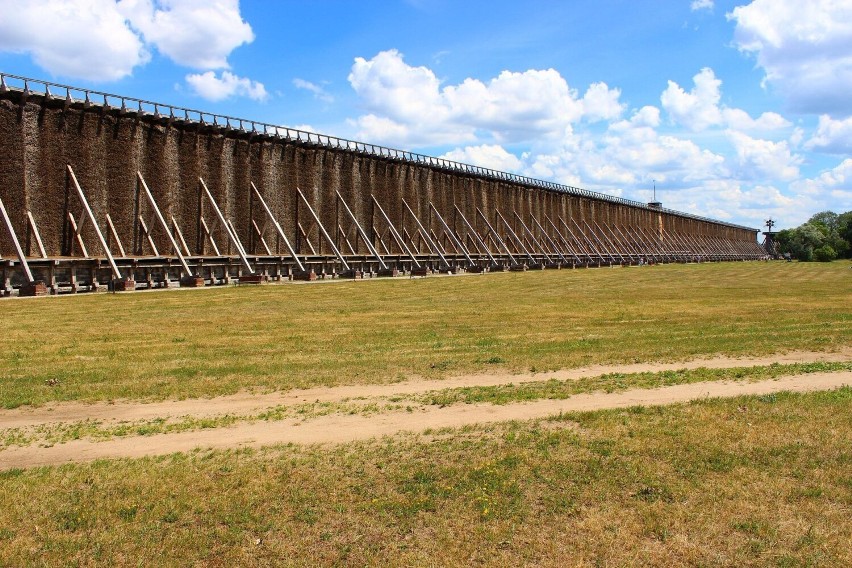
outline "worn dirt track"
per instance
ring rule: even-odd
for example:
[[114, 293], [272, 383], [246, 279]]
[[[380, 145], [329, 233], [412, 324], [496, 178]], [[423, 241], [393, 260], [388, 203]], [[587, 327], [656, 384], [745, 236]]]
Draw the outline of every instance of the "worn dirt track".
[[[0, 452], [0, 470], [117, 458], [135, 458], [201, 449], [259, 447], [277, 444], [334, 444], [410, 432], [496, 422], [542, 418], [565, 412], [668, 404], [710, 397], [726, 397], [787, 391], [801, 392], [831, 389], [852, 384], [852, 372], [806, 374], [756, 382], [715, 381], [652, 389], [637, 389], [616, 393], [599, 392], [576, 395], [564, 400], [546, 400], [502, 405], [480, 404], [461, 404], [444, 407], [431, 406], [419, 407], [413, 412], [393, 411], [366, 416], [358, 414], [334, 414], [325, 416], [274, 421], [242, 422], [230, 427], [144, 436], [121, 437], [99, 442], [81, 439], [46, 447], [35, 445], [8, 448]], [[479, 375], [436, 381], [416, 381], [386, 385], [351, 386], [258, 395], [243, 394], [213, 399], [161, 402], [148, 404], [127, 402], [90, 404], [66, 403], [0, 412], [0, 427], [7, 428], [87, 420], [115, 421], [181, 416], [247, 415], [273, 406], [318, 401], [340, 401], [416, 393], [451, 387], [529, 382], [554, 378], [567, 380], [613, 372], [634, 372], [704, 367], [726, 368], [809, 361], [849, 361], [849, 353], [824, 354], [794, 353], [766, 358], [740, 359], [719, 358], [682, 363], [598, 367], [532, 375]]]

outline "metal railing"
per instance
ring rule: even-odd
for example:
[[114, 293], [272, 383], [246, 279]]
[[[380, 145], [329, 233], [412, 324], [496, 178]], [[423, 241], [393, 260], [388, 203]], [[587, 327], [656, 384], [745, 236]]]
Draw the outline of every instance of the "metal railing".
[[[757, 229], [665, 208], [650, 207], [644, 203], [590, 190], [487, 168], [402, 150], [246, 119], [224, 115], [77, 87], [0, 72], [0, 94], [13, 90], [21, 92], [25, 99], [32, 95], [42, 96], [52, 99], [64, 99], [66, 107], [81, 102], [84, 107], [99, 106], [107, 110], [117, 109], [121, 114], [134, 113], [175, 122], [193, 123], [234, 130], [290, 141], [367, 154], [490, 179], [515, 183], [531, 187], [598, 200], [606, 201], [720, 225], [757, 232]], [[51, 91], [51, 87], [56, 91], [64, 91], [64, 97]], [[93, 102], [93, 97], [104, 102]], [[37, 90], [32, 90], [31, 85], [37, 86]]]

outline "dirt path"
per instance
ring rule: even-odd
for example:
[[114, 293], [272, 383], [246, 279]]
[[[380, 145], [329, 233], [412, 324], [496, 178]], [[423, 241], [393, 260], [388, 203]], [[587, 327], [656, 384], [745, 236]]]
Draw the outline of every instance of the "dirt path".
[[637, 405], [661, 405], [712, 397], [727, 397], [748, 394], [764, 394], [782, 391], [800, 392], [830, 389], [852, 384], [852, 372], [836, 373], [814, 373], [758, 382], [705, 382], [654, 389], [638, 389], [617, 393], [594, 393], [577, 395], [565, 400], [547, 400], [498, 406], [487, 404], [463, 404], [444, 407], [425, 407], [415, 412], [396, 411], [371, 416], [355, 415], [330, 415], [307, 420], [285, 420], [270, 422], [241, 423], [232, 427], [179, 433], [115, 439], [102, 442], [77, 440], [48, 447], [29, 446], [11, 448], [0, 452], [0, 470], [90, 461], [107, 458], [136, 458], [209, 448], [213, 449], [266, 446], [276, 444], [333, 444], [393, 435], [403, 432], [422, 432], [428, 429], [453, 428], [474, 424], [542, 418], [565, 412], [627, 407]]
[[145, 403], [126, 401], [95, 403], [65, 402], [0, 411], [0, 428], [22, 428], [88, 420], [117, 423], [188, 416], [199, 418], [227, 415], [253, 415], [278, 406], [288, 406], [310, 402], [319, 403], [409, 395], [451, 388], [516, 384], [550, 380], [574, 380], [611, 373], [659, 372], [669, 370], [707, 368], [713, 369], [799, 363], [846, 361], [852, 360], [852, 348], [833, 353], [797, 352], [760, 357], [746, 358], [719, 357], [672, 363], [645, 363], [618, 365], [599, 365], [582, 368], [531, 374], [513, 374], [505, 373], [458, 376], [440, 380], [420, 380], [381, 385], [358, 385], [335, 387], [324, 387], [263, 394], [244, 393], [207, 399], [194, 399]]

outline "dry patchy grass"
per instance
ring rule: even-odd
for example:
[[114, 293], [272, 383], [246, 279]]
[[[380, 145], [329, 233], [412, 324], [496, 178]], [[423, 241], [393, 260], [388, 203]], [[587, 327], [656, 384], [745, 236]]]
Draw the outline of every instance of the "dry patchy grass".
[[678, 406], [571, 414], [544, 421], [507, 424], [325, 448], [280, 447], [261, 451], [211, 452], [0, 473], [0, 565], [294, 565], [638, 565], [850, 565], [852, 530], [852, 447], [852, 388], [835, 391], [802, 395], [785, 394], [697, 402]]
[[679, 360], [711, 355], [755, 355], [787, 350], [831, 350], [852, 343], [852, 283], [846, 263], [812, 264], [755, 262], [585, 270], [308, 285], [221, 288], [192, 291], [3, 301], [0, 328], [5, 347], [0, 356], [0, 406], [10, 407], [56, 400], [91, 400], [201, 397], [232, 393], [244, 388], [283, 389], [321, 385], [386, 382], [417, 376], [435, 377], [486, 370], [543, 371], [602, 363]]

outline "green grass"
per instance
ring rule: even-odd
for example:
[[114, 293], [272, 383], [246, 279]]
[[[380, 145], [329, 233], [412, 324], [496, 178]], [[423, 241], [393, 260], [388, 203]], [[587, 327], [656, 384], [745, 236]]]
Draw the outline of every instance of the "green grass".
[[709, 400], [674, 406], [566, 414], [550, 420], [495, 425], [324, 448], [279, 447], [258, 451], [200, 452], [151, 458], [0, 472], [0, 566], [101, 565], [324, 566], [405, 565], [567, 565], [838, 566], [851, 564], [852, 512], [852, 388], [827, 392]]
[[416, 376], [437, 377], [478, 371], [544, 371], [595, 364], [688, 359], [701, 356], [769, 354], [782, 350], [833, 350], [852, 345], [852, 283], [846, 263], [739, 263], [663, 266], [418, 279], [401, 279], [316, 285], [234, 287], [178, 292], [118, 294], [3, 301], [0, 329], [6, 347], [0, 354], [0, 406], [9, 408], [52, 401], [203, 397], [236, 392], [246, 388], [272, 390], [321, 385], [388, 382]]
[[598, 376], [571, 380], [559, 380], [555, 379], [518, 384], [510, 384], [453, 388], [409, 397], [421, 403], [442, 406], [461, 403], [480, 403], [503, 404], [544, 399], [567, 399], [576, 394], [596, 392], [615, 392], [638, 388], [647, 389], [709, 381], [757, 381], [818, 372], [852, 372], [852, 362], [819, 362], [811, 363], [711, 369], [705, 368], [639, 373], [609, 373]]

